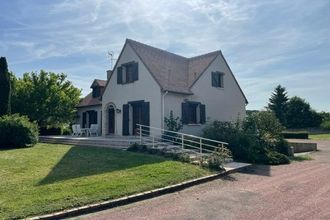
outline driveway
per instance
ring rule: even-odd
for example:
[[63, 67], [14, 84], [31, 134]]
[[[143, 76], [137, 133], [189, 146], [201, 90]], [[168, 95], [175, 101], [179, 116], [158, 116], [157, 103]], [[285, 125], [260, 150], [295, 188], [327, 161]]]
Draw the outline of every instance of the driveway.
[[189, 188], [185, 190], [136, 203], [79, 217], [79, 219], [330, 219], [330, 141], [317, 141], [319, 151], [311, 154], [314, 160], [301, 162], [294, 162], [290, 165], [272, 166], [255, 166], [243, 173], [236, 173], [214, 181]]

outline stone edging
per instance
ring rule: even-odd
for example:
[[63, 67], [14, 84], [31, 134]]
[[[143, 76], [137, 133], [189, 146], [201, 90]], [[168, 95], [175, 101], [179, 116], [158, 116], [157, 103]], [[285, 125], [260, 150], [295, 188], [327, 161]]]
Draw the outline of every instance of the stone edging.
[[47, 219], [59, 219], [77, 216], [107, 209], [132, 203], [170, 193], [182, 190], [189, 187], [210, 181], [222, 176], [233, 172], [239, 169], [232, 169], [234, 170], [224, 171], [214, 174], [186, 181], [176, 184], [140, 193], [115, 199], [109, 200], [102, 202], [92, 204], [70, 209], [65, 210], [49, 214], [28, 218], [26, 218], [30, 220]]

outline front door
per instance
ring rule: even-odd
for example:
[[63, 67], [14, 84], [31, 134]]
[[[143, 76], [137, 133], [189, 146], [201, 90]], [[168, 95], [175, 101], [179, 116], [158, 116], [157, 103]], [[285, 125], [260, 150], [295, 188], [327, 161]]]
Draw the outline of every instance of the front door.
[[[133, 101], [123, 105], [123, 135], [137, 135], [138, 133], [138, 128], [137, 124], [140, 124], [148, 126], [150, 125], [150, 109], [149, 102], [139, 101]], [[143, 134], [149, 134], [148, 129], [144, 128], [146, 131], [143, 132]]]
[[108, 133], [110, 134], [114, 134], [115, 122], [115, 112], [114, 108], [110, 108], [108, 111], [109, 116], [108, 119], [109, 117], [108, 126]]

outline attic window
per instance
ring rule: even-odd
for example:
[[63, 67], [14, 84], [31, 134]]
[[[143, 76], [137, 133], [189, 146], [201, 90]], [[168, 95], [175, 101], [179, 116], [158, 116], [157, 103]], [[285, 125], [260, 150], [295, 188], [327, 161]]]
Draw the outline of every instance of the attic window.
[[223, 88], [224, 86], [224, 81], [223, 83], [224, 79], [223, 81], [224, 77], [223, 77], [224, 75], [225, 74], [217, 71], [216, 72], [212, 72], [212, 87], [216, 87]]
[[93, 87], [93, 91], [92, 94], [93, 98], [95, 98], [100, 97], [101, 93], [100, 87], [96, 86], [98, 87]]
[[138, 63], [136, 62], [131, 62], [123, 64], [117, 68], [117, 84], [124, 84], [131, 83], [138, 80]]

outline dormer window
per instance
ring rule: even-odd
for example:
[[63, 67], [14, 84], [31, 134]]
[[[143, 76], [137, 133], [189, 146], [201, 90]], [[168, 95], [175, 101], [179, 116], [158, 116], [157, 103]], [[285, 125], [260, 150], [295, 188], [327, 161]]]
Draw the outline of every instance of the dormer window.
[[223, 78], [224, 74], [224, 73], [216, 71], [217, 72], [212, 72], [212, 87], [214, 87], [223, 88], [224, 86], [224, 79], [223, 81], [224, 77]]
[[117, 84], [124, 84], [131, 83], [138, 80], [138, 63], [136, 62], [131, 62], [123, 64], [117, 68]]
[[99, 86], [95, 87], [93, 87], [93, 91], [92, 94], [93, 98], [96, 98], [101, 96], [101, 90]]

